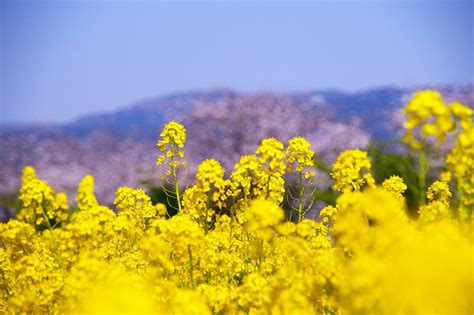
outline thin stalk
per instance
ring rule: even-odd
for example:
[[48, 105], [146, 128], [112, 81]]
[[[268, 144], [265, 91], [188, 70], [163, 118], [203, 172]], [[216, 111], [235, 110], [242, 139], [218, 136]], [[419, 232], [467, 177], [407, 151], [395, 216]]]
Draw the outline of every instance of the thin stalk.
[[[462, 187], [462, 178], [459, 177], [455, 175], [456, 177], [456, 188], [458, 200], [459, 208], [459, 215], [460, 221], [466, 220], [465, 221], [467, 224], [472, 215], [472, 206], [468, 207], [465, 206], [464, 202], [463, 202], [466, 197], [465, 192]], [[456, 147], [461, 148], [459, 141], [459, 132], [456, 136], [455, 145]], [[468, 195], [468, 197], [472, 197], [470, 196]]]
[[229, 242], [231, 241], [233, 233], [233, 228], [235, 212], [234, 203], [235, 205], [235, 198], [233, 198], [233, 204], [230, 209], [230, 217], [229, 234]]
[[46, 221], [49, 232], [49, 236], [53, 246], [58, 263], [61, 268], [63, 268], [63, 265], [61, 256], [59, 251], [59, 247], [55, 240], [53, 236], [53, 229], [49, 220], [49, 218], [45, 212], [45, 207], [40, 207], [42, 208], [42, 212], [41, 213], [43, 217], [44, 220]]
[[194, 268], [193, 263], [192, 253], [190, 245], [188, 243], [188, 253], [190, 264], [189, 272], [190, 276], [191, 284], [193, 289], [195, 286], [195, 284], [193, 272]]
[[173, 142], [171, 145], [172, 155], [170, 158], [170, 165], [173, 179], [173, 183], [175, 191], [174, 191], [178, 206], [178, 212], [181, 212], [181, 204], [179, 188], [179, 183], [177, 177], [176, 169], [174, 165], [174, 164], [175, 144]]
[[471, 195], [468, 194], [467, 197], [465, 192], [462, 187], [462, 180], [461, 178], [457, 178], [456, 182], [459, 208], [459, 215], [460, 221], [465, 223], [469, 223], [472, 215], [472, 205], [466, 205], [464, 202], [465, 198], [471, 198]]
[[303, 196], [304, 190], [303, 186], [302, 171], [300, 171], [299, 174], [299, 188], [298, 186], [299, 192], [299, 198], [298, 217], [298, 222], [300, 222], [302, 221], [304, 217], [303, 210]]
[[424, 205], [426, 201], [425, 191], [426, 183], [426, 177], [428, 169], [428, 162], [426, 158], [426, 155], [424, 151], [424, 148], [422, 148], [419, 153], [419, 166], [418, 170], [419, 198], [420, 205]]
[[177, 179], [176, 170], [174, 166], [172, 166], [172, 172], [173, 180], [175, 188], [175, 193], [178, 206], [178, 211], [181, 212], [181, 203], [180, 198], [179, 185]]
[[206, 206], [205, 217], [204, 224], [205, 234], [206, 236], [209, 230], [208, 223], [208, 210], [210, 207], [210, 198], [208, 195], [207, 205]]
[[2, 275], [4, 286], [4, 288], [8, 296], [11, 294], [7, 279], [6, 279], [4, 270], [1, 268], [0, 267], [0, 271]]

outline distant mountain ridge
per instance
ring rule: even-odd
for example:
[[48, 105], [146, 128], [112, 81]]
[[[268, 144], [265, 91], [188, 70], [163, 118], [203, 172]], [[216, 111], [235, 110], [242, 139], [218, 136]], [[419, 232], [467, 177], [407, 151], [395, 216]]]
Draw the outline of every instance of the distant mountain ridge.
[[[41, 138], [53, 137], [59, 133], [78, 140], [83, 140], [101, 133], [105, 133], [119, 139], [131, 139], [135, 141], [144, 141], [156, 138], [159, 130], [167, 120], [183, 116], [183, 113], [191, 112], [199, 102], [205, 102], [212, 103], [228, 97], [237, 97], [247, 95], [230, 89], [215, 89], [217, 90], [183, 92], [150, 99], [116, 111], [98, 114], [86, 115], [70, 123], [46, 125], [30, 125], [22, 126], [8, 125], [0, 126], [0, 131], [14, 137], [34, 134]], [[355, 117], [361, 118], [364, 127], [374, 138], [383, 139], [393, 136], [393, 127], [387, 124], [387, 116], [404, 105], [415, 88], [408, 88], [388, 86], [350, 93], [339, 90], [316, 90], [283, 94], [288, 97], [305, 101], [309, 103], [322, 103], [333, 112], [333, 119], [340, 122], [345, 122]], [[470, 106], [473, 106], [474, 94], [474, 87], [470, 86], [449, 86], [438, 88], [448, 100], [459, 98]]]

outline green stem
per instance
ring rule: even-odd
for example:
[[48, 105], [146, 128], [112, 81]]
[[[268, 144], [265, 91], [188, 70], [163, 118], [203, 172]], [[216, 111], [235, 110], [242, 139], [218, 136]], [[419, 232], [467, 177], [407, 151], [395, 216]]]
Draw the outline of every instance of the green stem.
[[231, 241], [233, 233], [233, 228], [235, 212], [235, 207], [234, 209], [235, 201], [235, 197], [234, 200], [233, 204], [230, 209], [230, 217], [229, 234], [229, 242]]
[[175, 154], [175, 144], [173, 143], [171, 143], [171, 150], [173, 154], [172, 155], [170, 158], [170, 164], [173, 180], [174, 187], [175, 191], [174, 191], [176, 198], [176, 199], [178, 206], [178, 212], [181, 212], [181, 204], [179, 188], [179, 182], [178, 184], [176, 169], [174, 165], [174, 158], [173, 158]]
[[[465, 211], [463, 203], [464, 194], [463, 190], [461, 186], [461, 180], [458, 178], [456, 178], [456, 187], [459, 206], [459, 217], [461, 221], [466, 218], [462, 217], [464, 216], [464, 213], [463, 212]], [[466, 212], [467, 214], [467, 211]]]
[[420, 205], [424, 205], [426, 201], [425, 191], [426, 183], [426, 177], [428, 169], [428, 162], [426, 158], [426, 155], [424, 151], [424, 148], [422, 148], [419, 153], [418, 177], [419, 191], [419, 199]]
[[43, 207], [42, 205], [42, 215], [47, 225], [49, 232], [50, 239], [57, 259], [57, 261], [60, 267], [63, 268], [63, 264], [59, 249], [59, 247], [55, 240], [53, 236], [53, 228], [50, 223], [49, 218], [46, 213], [45, 210], [46, 205]]
[[172, 166], [172, 170], [173, 180], [175, 188], [175, 193], [178, 206], [178, 211], [181, 212], [181, 204], [179, 188], [179, 184], [177, 180], [177, 178], [176, 171], [174, 166]]
[[459, 208], [459, 217], [460, 221], [464, 223], [468, 223], [471, 221], [472, 211], [473, 211], [471, 203], [466, 204], [465, 201], [467, 197], [467, 200], [472, 200], [472, 195], [466, 194], [462, 187], [463, 186], [462, 182], [462, 178], [457, 178], [456, 182]]
[[299, 199], [298, 218], [298, 222], [300, 222], [302, 221], [304, 217], [303, 210], [303, 193], [304, 191], [303, 186], [302, 171], [300, 171], [299, 174], [299, 188], [298, 186], [299, 192]]
[[1, 273], [2, 275], [4, 286], [4, 288], [8, 296], [11, 294], [10, 289], [8, 285], [8, 282], [5, 276], [5, 272], [4, 272], [3, 268], [0, 268]]
[[208, 224], [208, 210], [210, 207], [210, 198], [211, 197], [207, 196], [208, 197], [207, 199], [207, 203], [206, 207], [204, 223], [205, 235], [207, 235], [209, 229]]
[[192, 288], [196, 287], [195, 286], [195, 283], [193, 273], [193, 268], [194, 270], [193, 264], [192, 253], [190, 245], [188, 243], [188, 254], [190, 263], [190, 267], [189, 271], [190, 277]]
[[[470, 222], [470, 219], [472, 215], [472, 205], [468, 206], [464, 205], [464, 201], [466, 197], [469, 198], [473, 196], [469, 195], [467, 197], [462, 187], [462, 178], [457, 176], [458, 175], [453, 172], [455, 174], [456, 178], [456, 187], [459, 207], [459, 218], [462, 223], [463, 219], [466, 223]], [[456, 134], [455, 147], [456, 147], [460, 149], [461, 147], [459, 141], [459, 133]]]

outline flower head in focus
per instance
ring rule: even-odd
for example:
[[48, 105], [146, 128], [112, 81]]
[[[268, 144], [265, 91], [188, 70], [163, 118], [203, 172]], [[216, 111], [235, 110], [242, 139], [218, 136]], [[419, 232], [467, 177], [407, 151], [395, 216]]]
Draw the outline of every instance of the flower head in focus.
[[371, 166], [371, 162], [366, 151], [362, 151], [358, 149], [351, 150], [346, 150], [340, 154], [333, 165], [333, 169], [331, 175], [336, 182], [333, 186], [333, 189], [343, 192], [359, 191], [364, 185], [374, 186], [374, 180], [370, 172]]
[[158, 165], [162, 164], [165, 158], [171, 159], [169, 163], [174, 163], [175, 167], [179, 165], [173, 160], [179, 157], [182, 158], [184, 157], [184, 146], [186, 139], [186, 131], [185, 126], [175, 121], [171, 121], [165, 125], [164, 129], [160, 134], [161, 139], [158, 141], [157, 145], [164, 154], [159, 156], [157, 160]]

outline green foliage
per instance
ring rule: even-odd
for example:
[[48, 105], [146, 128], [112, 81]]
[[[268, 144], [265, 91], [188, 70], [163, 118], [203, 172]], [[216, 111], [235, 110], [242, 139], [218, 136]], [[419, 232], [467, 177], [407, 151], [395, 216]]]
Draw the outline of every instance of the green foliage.
[[[392, 175], [400, 176], [404, 181], [408, 187], [404, 195], [406, 199], [409, 214], [415, 216], [417, 215], [416, 211], [419, 207], [419, 194], [425, 192], [420, 192], [416, 157], [408, 154], [399, 154], [389, 148], [396, 142], [390, 141], [374, 141], [369, 144], [368, 152], [372, 162], [372, 173], [377, 183], [381, 183]], [[433, 174], [428, 174], [428, 181], [434, 180]]]
[[177, 214], [178, 212], [178, 207], [177, 200], [173, 198], [167, 198], [167, 196], [165, 190], [162, 186], [157, 186], [159, 187], [152, 187], [148, 189], [148, 193], [151, 199], [153, 204], [160, 203], [166, 205], [167, 209], [168, 216], [171, 217]]
[[17, 194], [10, 194], [6, 195], [0, 195], [0, 222], [6, 222], [18, 212], [20, 208], [20, 203]]

